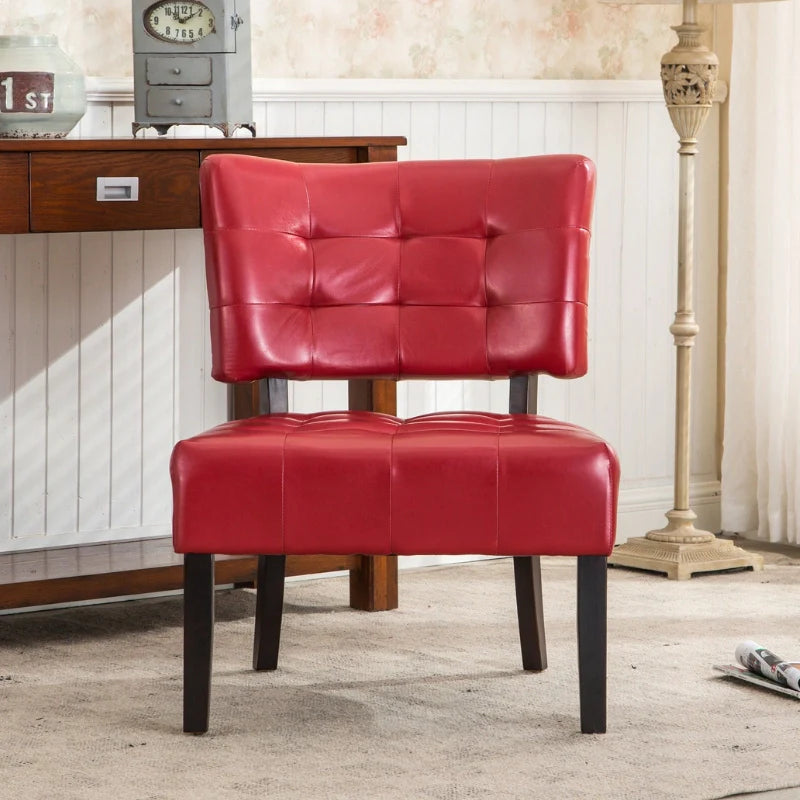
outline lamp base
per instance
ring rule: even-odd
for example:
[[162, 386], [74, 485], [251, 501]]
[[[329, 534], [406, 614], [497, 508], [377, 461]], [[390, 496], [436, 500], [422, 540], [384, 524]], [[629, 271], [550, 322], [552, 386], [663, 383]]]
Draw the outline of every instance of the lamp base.
[[[690, 542], [661, 541], [646, 537], [637, 537], [615, 547], [608, 559], [609, 565], [636, 569], [666, 574], [669, 579], [686, 580], [698, 573], [750, 568], [754, 571], [762, 571], [764, 563], [761, 555], [748, 552], [734, 545], [732, 541], [718, 538], [712, 535], [710, 541]], [[698, 537], [706, 532], [696, 531]]]

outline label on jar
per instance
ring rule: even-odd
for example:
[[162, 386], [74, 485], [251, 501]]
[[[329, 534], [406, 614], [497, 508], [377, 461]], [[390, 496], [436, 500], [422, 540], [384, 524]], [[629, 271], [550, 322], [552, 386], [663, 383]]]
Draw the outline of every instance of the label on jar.
[[54, 74], [46, 72], [16, 72], [0, 72], [0, 113], [53, 113], [54, 85]]

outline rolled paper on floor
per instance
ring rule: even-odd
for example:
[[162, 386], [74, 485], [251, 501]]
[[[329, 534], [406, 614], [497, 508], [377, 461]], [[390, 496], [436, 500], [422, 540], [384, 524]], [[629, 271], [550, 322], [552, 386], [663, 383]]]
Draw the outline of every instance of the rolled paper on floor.
[[755, 642], [749, 640], [739, 644], [736, 648], [735, 655], [738, 662], [749, 670], [772, 680], [781, 685], [800, 691], [800, 664], [788, 662], [773, 653]]

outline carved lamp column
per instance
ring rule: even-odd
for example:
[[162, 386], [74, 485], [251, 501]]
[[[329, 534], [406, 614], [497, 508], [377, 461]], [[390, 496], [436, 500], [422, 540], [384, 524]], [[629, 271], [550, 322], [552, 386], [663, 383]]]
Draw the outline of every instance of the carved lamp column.
[[[663, 528], [629, 540], [615, 548], [609, 560], [610, 564], [664, 573], [670, 578], [687, 579], [694, 573], [750, 567], [757, 571], [763, 568], [763, 558], [734, 546], [731, 541], [717, 538], [713, 533], [695, 528], [696, 516], [689, 503], [691, 376], [692, 349], [699, 330], [693, 311], [695, 159], [699, 134], [710, 112], [719, 68], [718, 57], [701, 42], [706, 28], [697, 23], [697, 0], [683, 0], [683, 21], [674, 28], [679, 40], [676, 46], [661, 58], [661, 74], [666, 104], [680, 141], [678, 277], [677, 311], [670, 329], [677, 352], [675, 446], [674, 508], [666, 513], [667, 525]], [[671, 0], [621, 0], [622, 3], [657, 3]], [[735, 2], [739, 0], [716, 0], [723, 2]]]

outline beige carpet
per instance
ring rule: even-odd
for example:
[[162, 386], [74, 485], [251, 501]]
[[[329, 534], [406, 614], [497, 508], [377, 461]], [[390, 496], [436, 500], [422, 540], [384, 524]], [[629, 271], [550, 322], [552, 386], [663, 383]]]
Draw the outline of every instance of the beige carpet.
[[330, 799], [486, 798], [701, 799], [800, 784], [800, 701], [717, 676], [710, 665], [731, 660], [737, 641], [752, 637], [787, 657], [800, 657], [800, 566], [795, 559], [773, 555], [766, 572], [707, 576], [683, 583], [623, 570], [610, 570], [609, 734], [585, 737], [578, 732], [573, 560], [547, 559], [544, 574], [550, 669], [538, 675], [520, 672], [511, 561], [505, 560], [401, 573], [401, 610], [380, 615], [347, 610], [345, 581], [338, 578], [289, 584], [280, 670], [271, 674], [250, 672], [253, 593], [240, 590], [219, 593], [211, 730], [205, 738], [180, 734], [181, 602], [177, 597], [0, 618], [0, 797], [142, 800], [255, 798]]

